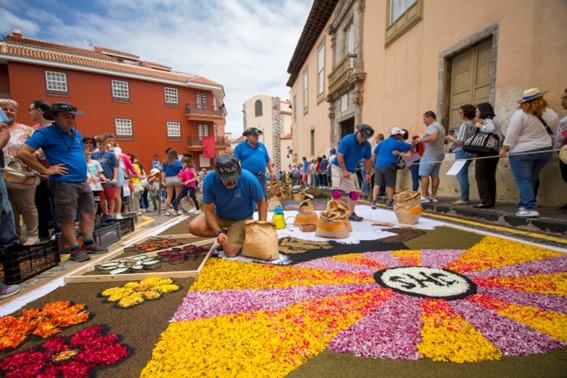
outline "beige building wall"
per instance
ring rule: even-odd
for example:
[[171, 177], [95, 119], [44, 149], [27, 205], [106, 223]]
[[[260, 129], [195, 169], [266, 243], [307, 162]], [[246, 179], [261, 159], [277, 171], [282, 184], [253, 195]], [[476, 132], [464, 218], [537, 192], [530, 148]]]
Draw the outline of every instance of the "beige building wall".
[[[265, 145], [272, 162], [276, 164], [276, 170], [286, 169], [293, 159], [288, 152], [288, 148], [292, 148], [290, 140], [281, 138], [291, 133], [291, 110], [289, 101], [282, 101], [280, 98], [266, 95], [256, 95], [243, 103], [244, 130], [251, 127], [255, 127], [263, 131], [263, 135], [259, 137], [259, 141]], [[255, 107], [258, 100], [262, 105], [262, 114], [257, 116]]]
[[[562, 118], [565, 114], [559, 103], [559, 98], [567, 86], [567, 76], [564, 72], [567, 49], [567, 0], [485, 0], [467, 1], [451, 0], [417, 0], [417, 6], [422, 8], [422, 19], [386, 47], [385, 43], [388, 1], [339, 1], [327, 25], [341, 13], [348, 14], [344, 9], [349, 7], [351, 15], [359, 13], [361, 30], [357, 37], [361, 46], [358, 57], [361, 68], [365, 75], [361, 95], [361, 115], [357, 122], [367, 123], [386, 135], [392, 126], [406, 128], [412, 133], [423, 133], [422, 114], [428, 110], [433, 110], [444, 125], [449, 126], [452, 58], [487, 40], [493, 55], [487, 67], [489, 81], [485, 95], [487, 100], [494, 106], [498, 121], [505, 131], [511, 115], [515, 110], [523, 89], [537, 86], [550, 92], [545, 96], [551, 106]], [[301, 141], [295, 142], [298, 155], [304, 154], [309, 158], [309, 149], [304, 138], [308, 137], [310, 125], [325, 125], [320, 134], [324, 134], [331, 125], [328, 115], [329, 102], [323, 101], [314, 112], [310, 105], [308, 114], [297, 113], [297, 123], [292, 124], [301, 134]], [[554, 205], [564, 202], [565, 198], [560, 189], [566, 187], [559, 174], [557, 157], [555, 153], [553, 159], [542, 172], [538, 203]], [[512, 177], [507, 159], [501, 159], [497, 172], [499, 200], [517, 201], [518, 196], [516, 185]], [[442, 172], [440, 196], [458, 196], [458, 183], [455, 177], [446, 176]], [[411, 180], [406, 172], [400, 172], [398, 190], [411, 188]], [[316, 43], [304, 65], [315, 74], [310, 66], [316, 66]], [[291, 89], [292, 96], [301, 97], [301, 74]], [[470, 171], [472, 200], [477, 198], [473, 164]], [[445, 173], [452, 163], [453, 155], [448, 153], [442, 168]], [[328, 25], [318, 39], [328, 38]], [[325, 63], [329, 73], [332, 59]], [[322, 149], [326, 141], [317, 141]]]

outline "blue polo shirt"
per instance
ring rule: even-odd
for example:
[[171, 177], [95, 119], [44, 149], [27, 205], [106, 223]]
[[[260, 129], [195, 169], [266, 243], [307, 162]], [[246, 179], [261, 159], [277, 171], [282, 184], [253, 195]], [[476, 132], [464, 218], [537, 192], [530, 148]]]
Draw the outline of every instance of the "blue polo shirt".
[[177, 176], [179, 173], [183, 168], [182, 162], [176, 159], [173, 163], [174, 164], [168, 164], [167, 160], [162, 163], [162, 170], [165, 174], [166, 177], [170, 177]]
[[87, 166], [86, 158], [83, 151], [84, 149], [80, 133], [75, 129], [71, 129], [70, 134], [61, 129], [53, 122], [52, 125], [35, 131], [29, 139], [24, 143], [35, 149], [42, 149], [49, 164], [53, 166], [59, 164], [63, 164], [69, 169], [66, 175], [49, 175], [48, 180], [54, 182], [86, 182]]
[[[371, 159], [371, 144], [367, 140], [359, 144], [356, 138], [356, 133], [352, 133], [344, 137], [340, 142], [337, 153], [342, 153], [347, 171], [352, 173], [356, 172], [356, 167], [362, 159]], [[337, 157], [336, 156], [332, 163], [337, 166], [339, 166]]]
[[243, 168], [241, 177], [238, 179], [236, 187], [232, 189], [226, 188], [216, 174], [216, 171], [210, 171], [205, 177], [203, 184], [203, 193], [202, 197], [204, 205], [214, 203], [214, 209], [216, 214], [221, 218], [234, 221], [241, 220], [252, 217], [256, 207], [256, 203], [264, 200], [263, 190], [255, 176]]
[[242, 168], [247, 170], [254, 174], [265, 173], [267, 164], [270, 160], [268, 153], [263, 143], [259, 142], [253, 147], [249, 145], [247, 141], [240, 142], [234, 150], [234, 154], [241, 163]]
[[393, 154], [392, 152], [396, 150], [401, 152], [405, 152], [410, 149], [411, 145], [403, 141], [397, 140], [395, 136], [391, 136], [377, 145], [374, 150], [373, 153], [377, 155], [375, 163], [375, 169], [383, 168], [388, 166], [397, 164], [399, 156]]
[[[91, 155], [91, 159], [96, 160], [100, 163], [101, 167], [102, 167], [104, 176], [109, 180], [114, 179], [114, 168], [119, 167], [119, 163], [114, 152], [107, 150], [104, 152], [96, 151]], [[117, 186], [106, 182], [101, 183], [103, 187], [110, 187]], [[115, 178], [118, 180], [118, 177]]]

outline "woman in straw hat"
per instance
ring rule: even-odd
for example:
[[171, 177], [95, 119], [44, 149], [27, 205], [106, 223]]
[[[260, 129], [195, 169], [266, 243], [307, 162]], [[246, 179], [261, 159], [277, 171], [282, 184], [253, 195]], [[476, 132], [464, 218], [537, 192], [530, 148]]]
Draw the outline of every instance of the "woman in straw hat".
[[[559, 126], [556, 133], [556, 137], [554, 147], [556, 149], [561, 149], [560, 153], [560, 157], [559, 164], [560, 168], [561, 176], [564, 182], [567, 183], [567, 115], [559, 121]], [[563, 109], [567, 109], [567, 88], [566, 88], [560, 100], [562, 105]], [[567, 211], [567, 202], [560, 208]]]
[[538, 217], [539, 215], [536, 203], [536, 185], [541, 169], [547, 164], [551, 157], [551, 150], [553, 146], [553, 131], [557, 128], [558, 116], [548, 105], [543, 96], [546, 92], [542, 92], [536, 87], [525, 90], [519, 103], [519, 107], [511, 117], [500, 154], [502, 158], [509, 152], [509, 159], [512, 173], [518, 187], [520, 197], [516, 216], [523, 217]]

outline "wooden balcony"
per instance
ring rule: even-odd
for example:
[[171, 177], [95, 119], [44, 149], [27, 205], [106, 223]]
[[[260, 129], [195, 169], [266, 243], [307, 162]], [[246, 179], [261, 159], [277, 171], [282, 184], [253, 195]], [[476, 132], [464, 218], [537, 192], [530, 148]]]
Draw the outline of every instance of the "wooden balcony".
[[224, 121], [226, 114], [224, 107], [219, 107], [215, 109], [211, 106], [203, 107], [202, 105], [198, 105], [194, 103], [186, 103], [186, 120], [191, 121]]
[[348, 54], [340, 61], [332, 72], [328, 75], [329, 83], [329, 95], [333, 94], [341, 88], [345, 86], [349, 83], [352, 76], [355, 67], [357, 62], [357, 54]]
[[[198, 150], [202, 150], [202, 142], [201, 137], [197, 136], [188, 136], [188, 140], [187, 145], [189, 149], [193, 151]], [[216, 150], [217, 149], [221, 149], [226, 147], [226, 140], [224, 136], [216, 136], [214, 142]]]

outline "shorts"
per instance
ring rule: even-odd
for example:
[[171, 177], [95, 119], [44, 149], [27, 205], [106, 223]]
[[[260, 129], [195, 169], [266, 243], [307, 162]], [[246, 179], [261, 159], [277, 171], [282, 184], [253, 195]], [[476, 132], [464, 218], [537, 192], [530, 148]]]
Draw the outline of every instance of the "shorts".
[[100, 195], [101, 191], [92, 191], [93, 193], [94, 202], [100, 202]]
[[420, 161], [419, 170], [419, 176], [435, 176], [435, 177], [439, 176], [440, 169], [441, 165], [441, 161], [444, 159], [444, 155], [439, 156], [425, 156], [421, 157]]
[[390, 165], [385, 167], [375, 169], [374, 184], [381, 187], [387, 186], [388, 187], [396, 187], [396, 183], [397, 165]]
[[170, 177], [166, 177], [166, 185], [167, 187], [178, 186], [182, 185], [182, 183], [179, 177], [177, 176], [168, 176]]
[[103, 191], [100, 192], [100, 197], [101, 201], [110, 200], [114, 200], [118, 199], [119, 193], [119, 189], [118, 187], [110, 186], [103, 186]]
[[349, 178], [344, 178], [342, 172], [341, 168], [333, 164], [331, 169], [332, 181], [332, 189], [340, 189], [347, 193], [354, 192], [360, 192], [360, 187], [359, 189], [357, 174], [354, 172], [350, 172]]
[[[219, 226], [219, 227], [228, 229], [226, 233], [228, 237], [228, 244], [236, 248], [241, 249], [245, 238], [245, 221], [253, 218], [252, 217], [237, 221], [224, 219], [215, 214], [216, 220]], [[206, 222], [205, 212], [199, 214], [198, 217], [202, 217], [202, 221]]]
[[93, 214], [95, 213], [93, 193], [89, 185], [85, 182], [78, 183], [58, 182], [48, 182], [48, 187], [53, 199], [54, 207], [54, 214], [56, 219], [61, 222], [75, 222], [78, 213], [84, 213]]

